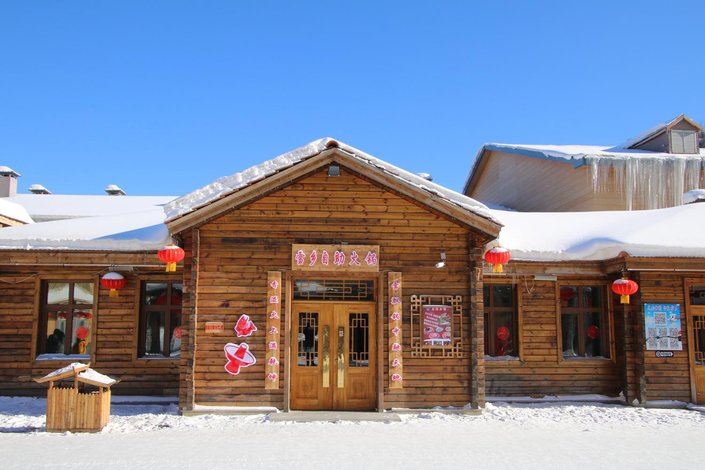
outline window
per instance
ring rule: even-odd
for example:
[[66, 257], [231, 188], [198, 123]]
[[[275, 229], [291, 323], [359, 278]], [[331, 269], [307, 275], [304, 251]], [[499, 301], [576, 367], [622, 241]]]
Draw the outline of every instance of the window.
[[518, 320], [516, 294], [515, 286], [511, 284], [484, 284], [485, 342], [485, 355], [493, 357], [511, 356], [519, 357], [518, 344]]
[[181, 318], [183, 289], [181, 283], [163, 282], [144, 282], [142, 286], [140, 316], [140, 335], [138, 352], [141, 357], [179, 357], [181, 348]]
[[93, 282], [62, 282], [48, 281], [42, 283], [41, 290], [40, 324], [39, 341], [37, 350], [39, 354], [52, 355], [68, 355], [72, 354], [87, 355], [91, 354], [93, 348], [91, 335], [93, 314]]
[[602, 286], [561, 286], [560, 291], [561, 310], [560, 321], [563, 355], [565, 359], [582, 357], [587, 358], [609, 358], [609, 325], [607, 320], [606, 303], [606, 288]]
[[696, 131], [688, 130], [681, 130], [671, 129], [670, 133], [671, 153], [682, 154], [698, 154], [698, 139]]

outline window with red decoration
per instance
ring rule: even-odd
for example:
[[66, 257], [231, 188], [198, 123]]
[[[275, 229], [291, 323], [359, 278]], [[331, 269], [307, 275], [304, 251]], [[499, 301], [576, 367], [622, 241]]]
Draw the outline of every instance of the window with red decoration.
[[562, 285], [560, 289], [560, 318], [562, 353], [564, 359], [581, 358], [610, 358], [609, 335], [609, 324], [607, 315], [606, 290], [606, 285]]
[[511, 284], [489, 284], [485, 283], [484, 290], [485, 356], [493, 357], [518, 357], [519, 353], [517, 296], [515, 285]]
[[181, 283], [171, 282], [143, 282], [141, 287], [140, 336], [138, 352], [140, 357], [149, 358], [169, 357], [175, 358], [180, 357], [182, 329], [181, 325], [182, 319], [182, 308], [183, 288]]
[[90, 355], [93, 348], [92, 334], [93, 328], [93, 320], [94, 286], [92, 282], [75, 281], [71, 282], [61, 281], [43, 281], [41, 287], [41, 297], [37, 352], [40, 359], [53, 358], [57, 355]]

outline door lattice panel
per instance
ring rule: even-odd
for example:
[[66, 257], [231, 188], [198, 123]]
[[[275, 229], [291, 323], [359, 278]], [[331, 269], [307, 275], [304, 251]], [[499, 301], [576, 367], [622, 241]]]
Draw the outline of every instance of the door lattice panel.
[[700, 315], [696, 316], [693, 316], [693, 335], [695, 358], [696, 365], [705, 365], [705, 316]]
[[349, 313], [349, 367], [365, 367], [369, 366], [369, 317], [367, 313]]

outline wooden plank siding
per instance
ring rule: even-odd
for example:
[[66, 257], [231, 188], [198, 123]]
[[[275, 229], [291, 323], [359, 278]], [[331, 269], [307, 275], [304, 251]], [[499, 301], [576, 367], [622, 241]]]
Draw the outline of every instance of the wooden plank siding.
[[505, 152], [487, 150], [468, 195], [477, 200], [491, 204], [498, 204], [521, 212], [540, 211], [554, 212], [571, 211], [627, 210], [624, 196], [614, 185], [614, 181], [610, 180], [611, 189], [602, 190], [596, 194], [593, 189], [590, 168], [586, 166], [575, 168], [571, 162], [561, 162], [523, 156]]
[[[643, 399], [647, 401], [662, 400], [677, 400], [685, 402], [691, 402], [690, 370], [688, 353], [687, 318], [684, 284], [684, 279], [691, 276], [679, 273], [655, 272], [640, 272], [640, 298], [643, 303], [663, 303], [680, 304], [681, 308], [682, 335], [683, 351], [674, 351], [674, 358], [655, 358], [655, 351], [643, 351], [644, 382], [642, 386], [644, 395]], [[643, 314], [641, 320], [643, 324]]]
[[[532, 275], [524, 276], [515, 273], [516, 289], [522, 289], [520, 311], [520, 341], [521, 355], [520, 360], [485, 360], [486, 392], [487, 396], [525, 396], [601, 394], [615, 397], [622, 389], [622, 371], [618, 365], [619, 359], [583, 359], [563, 360], [558, 345], [558, 304], [556, 282], [548, 281], [535, 281]], [[615, 317], [613, 339], [621, 330], [621, 322]], [[571, 282], [561, 279], [560, 282]]]
[[[265, 319], [268, 271], [291, 272], [291, 245], [296, 243], [380, 245], [380, 272], [397, 271], [403, 274], [404, 366], [404, 388], [388, 391], [388, 365], [384, 359], [377, 365], [384, 377], [384, 407], [422, 407], [438, 405], [465, 405], [471, 401], [469, 356], [470, 352], [470, 282], [468, 269], [470, 229], [459, 225], [343, 167], [341, 177], [328, 177], [325, 170], [321, 170], [257, 200], [223, 214], [199, 227], [198, 286], [194, 285], [187, 266], [187, 291], [195, 293], [197, 344], [193, 361], [194, 403], [285, 407], [285, 390], [288, 385], [287, 368], [282, 357], [281, 386], [278, 390], [264, 390]], [[412, 358], [410, 354], [409, 321], [409, 299], [412, 294], [443, 294], [462, 295], [464, 299], [463, 333], [465, 358]], [[225, 362], [223, 347], [226, 342], [240, 342], [231, 331], [240, 314], [248, 314], [259, 329], [247, 342], [259, 363], [243, 369], [238, 376], [229, 375], [223, 369]], [[224, 321], [225, 332], [214, 335], [203, 334], [206, 321]], [[440, 270], [434, 268], [442, 249], [447, 253], [447, 268]], [[386, 327], [377, 333], [385, 335], [382, 344], [389, 345]], [[358, 277], [366, 275], [323, 275], [318, 277]], [[181, 407], [192, 406], [183, 392]], [[191, 240], [193, 229], [184, 233], [184, 240]], [[387, 307], [379, 313], [387, 321]], [[280, 313], [285, 314], [287, 306], [282, 304]], [[279, 344], [285, 344], [284, 331]], [[378, 279], [376, 275], [368, 275], [369, 279]], [[291, 287], [284, 285], [283, 293]], [[387, 295], [387, 286], [381, 290]], [[308, 273], [309, 278], [318, 276]]]
[[[46, 387], [35, 383], [32, 378], [39, 377], [75, 361], [70, 355], [61, 360], [36, 360], [37, 330], [39, 318], [40, 284], [42, 280], [94, 282], [95, 303], [92, 335], [93, 351], [90, 358], [91, 366], [100, 372], [122, 380], [112, 390], [114, 395], [156, 395], [173, 396], [178, 394], [178, 360], [162, 359], [141, 359], [137, 357], [138, 312], [140, 281], [145, 280], [180, 281], [182, 273], [166, 274], [154, 253], [123, 254], [117, 253], [74, 253], [6, 252], [0, 266], [0, 375], [0, 395], [20, 395], [41, 396], [46, 394]], [[130, 264], [146, 266], [125, 274], [127, 286], [119, 291], [119, 297], [109, 297], [109, 291], [99, 287], [100, 275], [106, 273], [110, 264]]]

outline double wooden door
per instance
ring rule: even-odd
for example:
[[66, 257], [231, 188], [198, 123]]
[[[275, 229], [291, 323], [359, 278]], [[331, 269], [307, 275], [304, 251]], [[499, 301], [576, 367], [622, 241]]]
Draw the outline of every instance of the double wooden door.
[[696, 403], [701, 404], [705, 404], [705, 306], [702, 305], [696, 306], [691, 305], [688, 314], [688, 326], [690, 343], [689, 349], [692, 374], [694, 381], [693, 388]]
[[295, 410], [373, 410], [376, 406], [375, 372], [376, 368], [375, 304], [371, 302], [307, 302], [292, 304], [291, 408]]

